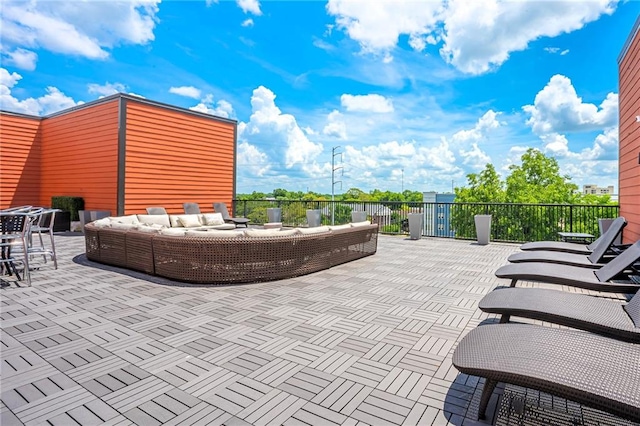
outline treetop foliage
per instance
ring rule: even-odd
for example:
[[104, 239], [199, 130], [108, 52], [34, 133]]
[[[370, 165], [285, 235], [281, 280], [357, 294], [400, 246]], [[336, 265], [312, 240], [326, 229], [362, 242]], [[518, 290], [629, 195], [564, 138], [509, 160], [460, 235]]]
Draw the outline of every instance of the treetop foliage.
[[537, 149], [530, 148], [521, 156], [521, 165], [513, 165], [509, 167], [510, 173], [503, 182], [492, 164], [487, 164], [484, 170], [477, 174], [467, 174], [468, 186], [456, 189], [456, 202], [503, 203], [563, 204], [607, 204], [611, 202], [609, 195], [598, 196], [581, 194], [578, 190], [578, 186], [571, 182], [569, 176], [560, 174], [559, 166], [556, 159], [546, 156]]
[[[503, 181], [492, 164], [487, 164], [482, 172], [467, 174], [467, 186], [455, 188], [456, 202], [463, 203], [520, 203], [543, 204], [611, 204], [610, 195], [586, 195], [578, 192], [578, 186], [572, 182], [569, 176], [561, 175], [556, 159], [546, 156], [538, 150], [530, 148], [521, 156], [521, 165], [511, 165], [509, 176]], [[335, 195], [335, 201], [356, 202], [397, 202], [406, 203], [423, 201], [423, 194], [419, 191], [405, 190], [401, 193], [376, 189], [366, 192], [357, 188], [351, 188], [342, 194]], [[331, 195], [313, 192], [291, 191], [278, 187], [270, 193], [256, 192], [249, 194], [237, 194], [237, 200], [280, 200], [325, 201], [331, 200]]]

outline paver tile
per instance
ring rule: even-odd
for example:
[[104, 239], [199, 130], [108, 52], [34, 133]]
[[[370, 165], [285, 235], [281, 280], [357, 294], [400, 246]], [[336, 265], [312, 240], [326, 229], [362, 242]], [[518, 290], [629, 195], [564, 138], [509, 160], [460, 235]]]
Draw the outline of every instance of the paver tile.
[[[496, 319], [477, 310], [478, 300], [502, 283], [493, 273], [518, 246], [496, 243], [481, 247], [464, 241], [427, 238], [410, 242], [401, 237], [379, 236], [378, 254], [317, 273], [281, 281], [229, 286], [186, 286], [104, 265], [97, 266], [83, 258], [84, 237], [56, 235], [59, 269], [45, 268], [32, 272], [33, 287], [18, 287], [14, 281], [0, 291], [0, 423], [8, 425], [22, 423], [134, 425], [139, 424], [189, 425], [338, 424], [353, 426], [372, 424], [473, 424], [484, 380], [459, 374], [451, 363], [452, 352], [460, 337], [483, 321]], [[571, 403], [543, 395], [557, 406], [572, 407]], [[523, 282], [522, 286], [537, 287], [537, 283]]]

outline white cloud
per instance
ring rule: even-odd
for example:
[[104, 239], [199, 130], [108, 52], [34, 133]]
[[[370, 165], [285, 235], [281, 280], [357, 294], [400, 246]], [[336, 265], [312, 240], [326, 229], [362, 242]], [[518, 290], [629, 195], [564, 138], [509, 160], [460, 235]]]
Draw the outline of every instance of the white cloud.
[[234, 111], [232, 105], [228, 102], [224, 100], [221, 100], [214, 103], [213, 96], [214, 95], [208, 94], [195, 106], [188, 108], [192, 110], [225, 118], [229, 118], [234, 116]]
[[186, 97], [197, 99], [201, 98], [201, 91], [193, 86], [182, 86], [178, 87], [171, 87], [168, 92], [175, 94]]
[[443, 39], [444, 43], [440, 53], [446, 61], [465, 73], [478, 74], [488, 71], [494, 66], [499, 66], [507, 60], [510, 53], [526, 49], [530, 41], [543, 37], [553, 37], [580, 29], [587, 23], [596, 20], [603, 14], [612, 14], [618, 0], [598, 0], [581, 2], [571, 1], [559, 1], [555, 2], [480, 0], [470, 2], [466, 0], [450, 0], [445, 14]]
[[596, 137], [595, 142], [602, 146], [607, 147], [615, 147], [617, 148], [619, 140], [619, 130], [618, 125], [604, 130], [606, 131]]
[[467, 130], [461, 130], [455, 133], [452, 137], [452, 141], [456, 143], [476, 143], [484, 139], [489, 131], [499, 127], [500, 123], [497, 119], [498, 114], [492, 110], [489, 110], [478, 120], [473, 129]]
[[461, 149], [460, 154], [463, 160], [463, 164], [467, 165], [475, 169], [479, 169], [484, 168], [487, 163], [491, 163], [491, 158], [483, 150], [479, 148], [478, 144], [475, 141], [468, 150]]
[[428, 33], [434, 29], [441, 6], [440, 2], [432, 1], [378, 1], [364, 2], [345, 0], [329, 0], [326, 7], [328, 13], [336, 17], [337, 27], [344, 30], [351, 38], [359, 43], [363, 51], [371, 53], [388, 52], [394, 48], [398, 42], [399, 36], [405, 34], [416, 36]]
[[254, 22], [253, 19], [249, 18], [245, 20], [241, 23], [242, 28], [243, 27], [245, 27], [254, 26]]
[[381, 54], [386, 61], [391, 61], [391, 51], [397, 46], [401, 35], [408, 35], [408, 46], [417, 51], [423, 51], [427, 44], [442, 43], [440, 53], [444, 60], [464, 73], [481, 74], [505, 63], [511, 52], [525, 50], [531, 41], [544, 37], [553, 37], [580, 29], [586, 24], [597, 19], [603, 14], [612, 14], [619, 0], [565, 1], [552, 2], [532, 0], [510, 1], [506, 0], [390, 1], [379, 1], [367, 2], [364, 8], [362, 2], [346, 0], [329, 0], [326, 11], [335, 17], [337, 27], [343, 30], [350, 38], [359, 43], [364, 53]]
[[132, 0], [124, 2], [89, 1], [79, 2], [33, 1], [27, 2], [4, 2], [1, 20], [3, 31], [3, 43], [9, 46], [24, 48], [43, 48], [52, 52], [86, 57], [92, 59], [106, 59], [109, 55], [109, 50], [121, 44], [146, 44], [154, 39], [153, 29], [158, 21], [157, 16], [159, 0]]
[[256, 146], [252, 145], [245, 141], [243, 141], [238, 144], [237, 160], [237, 164], [244, 174], [250, 174], [254, 176], [262, 177], [270, 171], [271, 167], [269, 159], [267, 155], [259, 150]]
[[498, 114], [492, 110], [489, 110], [478, 120], [472, 129], [457, 131], [451, 138], [452, 145], [457, 148], [459, 156], [461, 157], [464, 164], [475, 170], [484, 168], [486, 164], [491, 162], [490, 156], [480, 148], [479, 143], [487, 140], [488, 136], [491, 131], [500, 127], [501, 125], [497, 118]]
[[22, 77], [15, 72], [10, 74], [5, 68], [0, 68], [0, 108], [9, 111], [34, 115], [44, 115], [52, 113], [84, 103], [82, 102], [75, 102], [72, 98], [67, 96], [55, 87], [46, 87], [46, 95], [36, 98], [28, 98], [21, 100], [18, 99], [11, 94], [11, 90]]
[[8, 88], [11, 88], [16, 85], [19, 80], [23, 78], [21, 75], [15, 72], [10, 73], [4, 68], [0, 68], [0, 85], [5, 86]]
[[263, 85], [254, 90], [251, 100], [252, 112], [249, 121], [239, 128], [238, 138], [254, 145], [265, 146], [269, 147], [269, 156], [276, 163], [284, 163], [285, 167], [289, 169], [297, 165], [308, 170], [312, 167], [318, 155], [324, 150], [321, 144], [310, 141], [298, 124], [293, 115], [283, 113], [275, 104], [275, 94]]
[[388, 113], [394, 111], [393, 103], [388, 99], [383, 96], [377, 94], [361, 95], [357, 95], [343, 94], [341, 97], [341, 105], [348, 111], [365, 111], [377, 113]]
[[522, 109], [531, 116], [526, 122], [538, 136], [557, 132], [598, 130], [616, 125], [618, 118], [618, 95], [610, 92], [599, 106], [589, 103], [584, 103], [578, 95], [569, 78], [562, 75], [553, 75], [547, 85], [535, 96], [534, 105], [526, 105]]
[[88, 92], [92, 94], [98, 94], [100, 98], [118, 93], [126, 92], [126, 86], [121, 83], [110, 83], [108, 82], [103, 85], [95, 84], [88, 84]]
[[13, 51], [7, 52], [2, 55], [6, 56], [5, 63], [13, 65], [20, 69], [31, 71], [35, 70], [36, 66], [37, 58], [38, 57], [36, 53], [32, 51], [20, 48], [15, 48]]
[[236, 0], [238, 6], [242, 9], [244, 13], [250, 13], [254, 15], [258, 16], [262, 15], [262, 11], [260, 9], [260, 4], [258, 0]]
[[328, 122], [323, 129], [323, 134], [328, 136], [337, 138], [345, 140], [347, 139], [346, 129], [346, 125], [340, 112], [334, 109], [327, 117]]

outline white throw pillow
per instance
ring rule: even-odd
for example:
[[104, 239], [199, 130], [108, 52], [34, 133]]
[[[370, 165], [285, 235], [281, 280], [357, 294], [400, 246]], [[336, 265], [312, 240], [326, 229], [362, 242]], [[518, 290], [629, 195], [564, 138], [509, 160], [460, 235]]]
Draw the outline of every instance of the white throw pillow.
[[203, 219], [203, 224], [206, 225], [212, 226], [213, 225], [224, 225], [225, 223], [221, 213], [205, 213], [207, 214], [202, 214]]
[[329, 226], [329, 229], [333, 231], [338, 230], [346, 229], [350, 229], [351, 228], [351, 224], [345, 224], [341, 225], [337, 225]]
[[149, 225], [154, 224], [158, 224], [162, 225], [166, 227], [171, 227], [170, 221], [168, 215], [148, 215], [138, 214], [137, 216], [140, 223]]
[[[202, 226], [200, 219], [199, 214], [187, 214], [183, 215], [177, 215], [177, 227], [181, 227], [190, 228]], [[173, 224], [172, 222], [172, 226], [174, 226]]]

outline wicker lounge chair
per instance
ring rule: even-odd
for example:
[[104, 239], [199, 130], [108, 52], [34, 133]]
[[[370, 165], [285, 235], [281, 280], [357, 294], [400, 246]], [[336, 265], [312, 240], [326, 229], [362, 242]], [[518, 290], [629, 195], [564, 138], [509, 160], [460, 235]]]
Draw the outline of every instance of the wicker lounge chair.
[[514, 287], [518, 280], [525, 280], [540, 281], [548, 283], [571, 286], [593, 290], [607, 292], [635, 293], [640, 287], [640, 283], [628, 282], [624, 280], [613, 282], [615, 278], [622, 276], [632, 265], [640, 260], [640, 241], [638, 241], [610, 262], [596, 270], [582, 267], [539, 262], [513, 263], [500, 267], [495, 274], [498, 278], [508, 278], [512, 280], [510, 287]]
[[502, 323], [508, 322], [511, 316], [516, 316], [549, 322], [605, 335], [609, 337], [636, 343], [640, 343], [640, 291], [628, 303], [622, 304], [609, 299], [581, 294], [564, 292], [556, 290], [536, 288], [501, 288], [488, 293], [479, 303], [479, 308], [484, 312], [502, 315], [500, 321]]
[[621, 341], [582, 331], [562, 329], [525, 324], [496, 324], [480, 326], [468, 333], [459, 343], [453, 355], [452, 363], [462, 373], [486, 378], [480, 402], [478, 417], [484, 419], [487, 406], [494, 389], [499, 381], [542, 391], [634, 421], [640, 420], [640, 345]]
[[225, 222], [230, 223], [234, 223], [237, 228], [239, 225], [243, 225], [248, 228], [249, 219], [241, 217], [231, 217], [227, 208], [226, 203], [219, 202], [213, 203], [213, 207], [215, 212], [221, 213]]
[[508, 261], [513, 263], [532, 262], [554, 263], [595, 269], [599, 269], [623, 251], [626, 247], [622, 246], [615, 247], [609, 244], [604, 239], [594, 250], [591, 254], [588, 255], [555, 251], [526, 251], [510, 255]]
[[185, 202], [187, 203], [183, 203], [183, 206], [185, 214], [201, 214], [201, 211], [198, 203], [192, 202]]
[[627, 223], [623, 217], [619, 217], [613, 221], [607, 231], [601, 235], [598, 239], [588, 245], [576, 244], [576, 243], [552, 241], [540, 241], [527, 243], [523, 244], [520, 248], [525, 251], [534, 250], [556, 251], [589, 255], [602, 243], [606, 244], [607, 249], [612, 245], [618, 235], [620, 234]]

